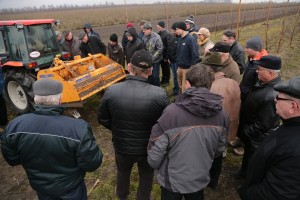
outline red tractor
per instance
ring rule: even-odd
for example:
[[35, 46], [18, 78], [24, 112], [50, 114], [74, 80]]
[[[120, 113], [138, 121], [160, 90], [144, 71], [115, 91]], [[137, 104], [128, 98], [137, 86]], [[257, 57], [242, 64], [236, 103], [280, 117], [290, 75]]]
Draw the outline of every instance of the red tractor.
[[109, 86], [125, 78], [125, 72], [122, 66], [102, 54], [89, 55], [83, 59], [79, 55], [74, 57], [74, 60], [68, 60], [71, 54], [67, 52], [61, 52], [56, 37], [53, 27], [58, 22], [52, 19], [45, 19], [43, 20], [26, 20], [0, 21], [0, 58], [2, 70], [4, 74], [4, 96], [7, 102], [11, 104], [16, 111], [20, 114], [26, 113], [32, 111], [34, 102], [33, 95], [32, 86], [35, 80], [46, 78], [53, 79], [61, 82], [64, 86], [61, 103], [66, 107], [82, 107], [85, 100]]
[[[7, 102], [11, 104], [16, 111], [21, 114], [32, 111], [33, 99], [32, 84], [37, 78], [37, 72], [42, 69], [50, 67], [55, 56], [62, 53], [59, 47], [53, 27], [58, 21], [51, 19], [43, 19], [41, 20], [22, 20], [0, 21], [0, 64], [2, 68], [2, 72], [4, 73], [4, 96]], [[67, 53], [62, 56], [69, 56], [69, 54]]]

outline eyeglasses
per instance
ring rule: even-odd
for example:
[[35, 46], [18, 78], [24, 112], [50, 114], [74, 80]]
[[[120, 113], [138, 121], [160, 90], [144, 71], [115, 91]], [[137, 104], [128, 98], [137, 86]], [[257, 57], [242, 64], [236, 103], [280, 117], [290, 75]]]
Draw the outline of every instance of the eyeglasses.
[[277, 95], [276, 94], [275, 100], [277, 101], [281, 100], [285, 101], [289, 100], [290, 101], [294, 101], [294, 100], [280, 97]]

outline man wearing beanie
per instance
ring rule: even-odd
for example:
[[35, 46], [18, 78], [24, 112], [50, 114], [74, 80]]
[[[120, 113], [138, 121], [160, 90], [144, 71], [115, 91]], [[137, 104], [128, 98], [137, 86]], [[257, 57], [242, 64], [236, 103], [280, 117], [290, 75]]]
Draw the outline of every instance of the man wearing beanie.
[[142, 39], [144, 45], [146, 50], [152, 55], [153, 59], [153, 68], [152, 75], [149, 76], [149, 83], [153, 85], [160, 86], [160, 64], [163, 59], [163, 51], [164, 47], [160, 36], [152, 30], [152, 26], [150, 22], [146, 22], [144, 25], [144, 30], [143, 28], [144, 35]]
[[97, 169], [102, 163], [102, 153], [95, 141], [91, 127], [85, 120], [68, 117], [63, 115], [64, 108], [60, 106], [63, 88], [61, 82], [49, 79], [42, 79], [37, 81], [33, 84], [34, 100], [36, 105], [34, 113], [24, 114], [12, 120], [3, 133], [1, 139], [1, 146], [3, 157], [11, 166], [22, 165], [26, 172], [31, 186], [37, 193], [39, 200], [52, 199], [74, 199], [87, 200], [87, 192], [84, 180], [86, 172], [91, 172]]
[[185, 21], [186, 26], [186, 30], [190, 33], [189, 34], [193, 36], [193, 37], [197, 42], [198, 38], [197, 33], [199, 30], [199, 28], [195, 26], [194, 17], [195, 16], [189, 16]]
[[238, 192], [242, 200], [248, 200], [252, 199], [259, 200], [276, 200], [299, 199], [300, 195], [300, 144], [299, 146], [300, 137], [300, 77], [296, 77], [279, 83], [274, 86], [275, 91], [279, 92], [275, 98], [276, 111], [282, 120], [282, 125], [259, 146], [249, 164], [247, 178]]
[[110, 36], [110, 40], [108, 44], [108, 57], [110, 58], [121, 65], [125, 68], [125, 58], [124, 54], [123, 49], [119, 43], [118, 42], [118, 37], [116, 33], [114, 33]]
[[164, 48], [163, 51], [163, 59], [161, 62], [162, 74], [161, 85], [169, 84], [170, 74], [170, 60], [172, 56], [172, 48], [176, 48], [175, 43], [175, 37], [165, 29], [165, 23], [164, 21], [160, 21], [159, 23], [158, 21], [157, 28], [158, 34], [159, 34], [163, 43]]
[[245, 178], [247, 170], [249, 161], [255, 152], [258, 147], [268, 135], [272, 134], [274, 130], [276, 130], [280, 123], [280, 119], [275, 109], [274, 100], [276, 96], [276, 93], [273, 88], [276, 84], [280, 82], [280, 77], [279, 73], [281, 68], [281, 61], [280, 57], [268, 55], [263, 57], [259, 60], [252, 61], [258, 66], [256, 70], [258, 77], [258, 82], [253, 86], [251, 90], [242, 103], [241, 107], [240, 116], [239, 126], [238, 131], [238, 135], [244, 143], [244, 153], [242, 162], [242, 166], [238, 172], [233, 172], [232, 175], [238, 178]]
[[199, 55], [197, 43], [195, 39], [187, 32], [185, 23], [183, 22], [178, 22], [176, 25], [176, 34], [180, 36], [180, 37], [177, 44], [176, 53], [176, 62], [178, 66], [177, 75], [178, 73], [178, 81], [180, 89], [180, 92], [183, 93], [185, 92], [186, 79], [185, 75], [187, 69], [199, 62]]
[[150, 200], [150, 196], [153, 179], [153, 170], [149, 165], [147, 161], [147, 145], [150, 137], [151, 129], [158, 119], [169, 102], [165, 90], [159, 87], [151, 85], [147, 82], [148, 76], [151, 75], [153, 61], [152, 56], [147, 50], [138, 50], [132, 57], [128, 67], [129, 74], [124, 82], [118, 83], [111, 86], [106, 90], [104, 95], [101, 99], [100, 106], [98, 112], [98, 122], [107, 128], [112, 131], [113, 144], [115, 151], [115, 156], [117, 168], [117, 185], [116, 189], [117, 195], [120, 200], [126, 200], [129, 193], [130, 176], [133, 165], [137, 163], [139, 174], [139, 185], [136, 198], [138, 200]]
[[199, 53], [200, 61], [202, 60], [206, 52], [208, 52], [208, 49], [212, 48], [214, 45], [214, 44], [210, 39], [210, 33], [208, 29], [203, 27], [202, 28], [201, 27], [197, 33], [198, 37], [198, 49]]
[[253, 86], [254, 86], [257, 81], [258, 80], [256, 71], [257, 67], [257, 66], [254, 62], [254, 61], [259, 60], [264, 56], [268, 55], [268, 52], [264, 49], [262, 48], [263, 44], [262, 38], [259, 36], [255, 36], [251, 38], [246, 42], [246, 47], [245, 51], [248, 56], [248, 61], [246, 65], [247, 66], [244, 72], [242, 80], [240, 84], [242, 101]]

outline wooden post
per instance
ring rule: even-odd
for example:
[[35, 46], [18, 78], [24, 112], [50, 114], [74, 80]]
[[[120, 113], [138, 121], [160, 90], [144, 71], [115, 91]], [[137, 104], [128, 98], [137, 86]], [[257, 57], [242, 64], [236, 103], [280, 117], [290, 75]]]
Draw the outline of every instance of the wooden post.
[[126, 0], [124, 0], [125, 6], [126, 12], [125, 10], [126, 14], [126, 23], [128, 23], [129, 22], [128, 17], [128, 12], [127, 7]]
[[267, 51], [268, 49], [268, 32], [269, 24], [270, 10], [271, 0], [269, 0], [268, 7], [268, 12], [266, 20], [266, 24], [265, 35], [265, 47]]
[[166, 0], [165, 6], [165, 10], [167, 22], [167, 29], [166, 27], [167, 31], [169, 26], [169, 22], [168, 9], [168, 0]]
[[237, 23], [236, 38], [239, 38], [239, 31], [240, 17], [241, 4], [241, 0], [239, 0], [238, 13], [237, 19], [238, 19]]
[[279, 53], [281, 46], [282, 43], [284, 39], [285, 31], [285, 22], [288, 9], [289, 1], [290, 0], [287, 0], [286, 6], [283, 19], [282, 22], [282, 26], [279, 40], [278, 42], [277, 53]]

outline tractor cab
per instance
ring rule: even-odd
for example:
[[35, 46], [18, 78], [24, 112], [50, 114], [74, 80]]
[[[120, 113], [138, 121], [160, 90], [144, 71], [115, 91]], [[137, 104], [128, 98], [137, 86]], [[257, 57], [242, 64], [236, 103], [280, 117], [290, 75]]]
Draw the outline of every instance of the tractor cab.
[[0, 54], [1, 60], [4, 70], [6, 66], [11, 67], [23, 67], [29, 69], [34, 69], [38, 68], [40, 69], [49, 67], [53, 61], [53, 59], [56, 55], [61, 53], [57, 42], [55, 33], [53, 29], [53, 24], [57, 21], [49, 19], [50, 20], [26, 20], [4, 21], [0, 21]]

